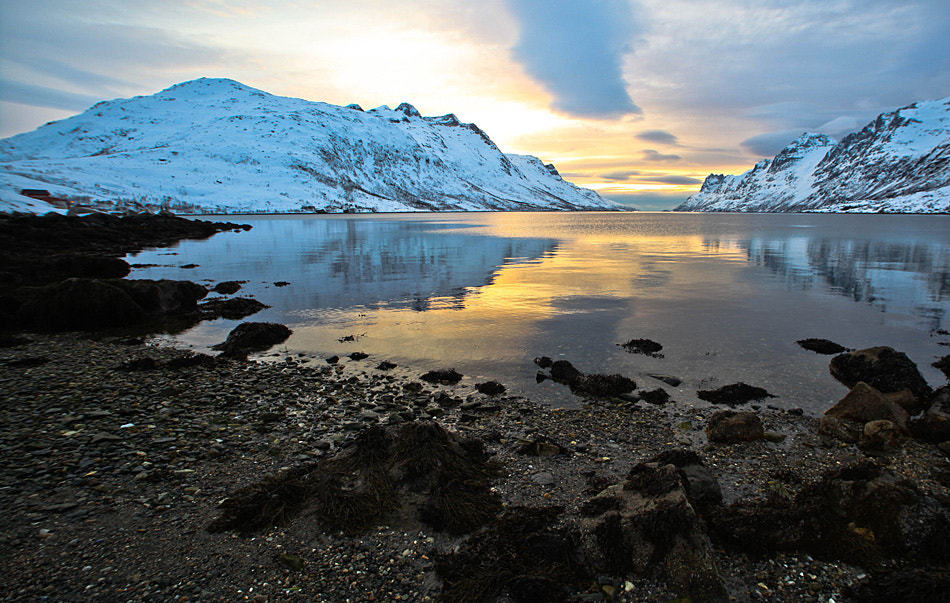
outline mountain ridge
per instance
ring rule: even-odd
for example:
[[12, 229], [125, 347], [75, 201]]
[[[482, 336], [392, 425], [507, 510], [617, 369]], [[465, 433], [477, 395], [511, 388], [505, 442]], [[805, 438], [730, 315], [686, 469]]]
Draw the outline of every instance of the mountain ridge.
[[942, 99], [918, 102], [880, 115], [861, 130], [836, 141], [822, 134], [805, 133], [772, 158], [760, 161], [751, 170], [739, 175], [709, 174], [699, 191], [673, 211], [797, 212], [849, 212], [950, 213], [950, 96]]
[[622, 207], [561, 178], [555, 169], [535, 157], [503, 153], [477, 125], [463, 123], [453, 114], [425, 118], [409, 102], [365, 111], [357, 105], [342, 106], [272, 95], [228, 78], [202, 78], [174, 85], [152, 95], [100, 102], [82, 113], [0, 141], [0, 211], [43, 211], [44, 204], [19, 194], [24, 189], [46, 189], [52, 197], [109, 208], [161, 208], [190, 213], [396, 211], [571, 210], [614, 210]]

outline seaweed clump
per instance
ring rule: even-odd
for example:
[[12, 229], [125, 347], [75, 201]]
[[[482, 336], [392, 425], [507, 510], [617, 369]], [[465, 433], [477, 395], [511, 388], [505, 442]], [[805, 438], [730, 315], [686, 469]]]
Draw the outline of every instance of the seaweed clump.
[[557, 524], [563, 509], [559, 507], [535, 508], [513, 507], [483, 530], [470, 537], [457, 552], [441, 555], [436, 558], [436, 570], [444, 584], [439, 600], [448, 603], [473, 603], [485, 601], [511, 601], [515, 603], [541, 601], [553, 602], [566, 601], [572, 592], [580, 589], [592, 579], [584, 561], [577, 530]]
[[289, 469], [238, 490], [219, 505], [220, 516], [207, 527], [212, 533], [231, 530], [247, 535], [290, 522], [302, 512], [315, 516], [321, 529], [327, 532], [358, 533], [383, 520], [417, 519], [438, 530], [456, 534], [464, 534], [490, 521], [501, 509], [500, 501], [490, 487], [491, 479], [499, 474], [499, 465], [489, 459], [478, 441], [464, 439], [431, 422], [412, 422], [395, 427], [372, 426], [360, 432], [349, 445], [330, 458]]

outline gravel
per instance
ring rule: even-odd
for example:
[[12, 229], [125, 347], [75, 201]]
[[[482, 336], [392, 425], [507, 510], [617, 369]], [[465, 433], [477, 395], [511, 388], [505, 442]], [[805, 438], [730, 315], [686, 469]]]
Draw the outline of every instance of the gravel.
[[[272, 355], [256, 360], [189, 363], [175, 370], [165, 364], [188, 353], [172, 348], [67, 334], [25, 336], [28, 342], [0, 349], [0, 510], [0, 558], [6, 599], [13, 601], [430, 601], [438, 599], [441, 584], [433, 568], [433, 556], [455, 549], [462, 539], [429, 530], [421, 524], [380, 525], [356, 537], [323, 533], [310, 516], [250, 537], [205, 531], [227, 494], [281, 470], [332, 454], [365, 425], [433, 418], [449, 429], [480, 440], [507, 473], [493, 484], [504, 505], [564, 506], [567, 518], [603, 487], [620, 481], [634, 464], [675, 446], [695, 449], [721, 482], [725, 503], [777, 495], [793, 496], [803, 484], [864, 454], [817, 436], [817, 418], [765, 406], [757, 411], [767, 431], [787, 437], [733, 445], [709, 445], [702, 429], [716, 408], [661, 407], [618, 399], [593, 403], [576, 410], [548, 408], [525, 399], [479, 393], [471, 386], [425, 385], [356, 363], [329, 365], [322, 359]], [[734, 601], [846, 601], [843, 590], [865, 576], [863, 569], [791, 554], [762, 559], [717, 549], [717, 565]], [[946, 456], [935, 446], [908, 440], [899, 451], [878, 459], [940, 501], [948, 501]], [[660, 583], [607, 575], [574, 598], [584, 600], [665, 601], [677, 597]], [[520, 452], [533, 439], [560, 446], [560, 454], [530, 455]], [[156, 360], [151, 370], [127, 370], [120, 366], [146, 357]]]

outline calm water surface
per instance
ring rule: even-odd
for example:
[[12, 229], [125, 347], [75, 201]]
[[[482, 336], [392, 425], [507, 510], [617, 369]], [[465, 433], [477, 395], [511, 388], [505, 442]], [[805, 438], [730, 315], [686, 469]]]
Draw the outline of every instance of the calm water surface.
[[[846, 393], [828, 374], [828, 358], [797, 347], [795, 340], [820, 336], [854, 348], [886, 344], [908, 353], [933, 386], [946, 381], [930, 362], [950, 352], [938, 330], [950, 328], [950, 216], [810, 215], [623, 213], [479, 213], [405, 215], [228, 217], [254, 226], [249, 232], [219, 234], [205, 241], [186, 241], [171, 249], [149, 250], [128, 258], [130, 263], [157, 265], [135, 269], [131, 278], [179, 278], [212, 284], [225, 280], [247, 281], [239, 295], [252, 296], [273, 307], [246, 320], [282, 322], [295, 333], [280, 349], [311, 354], [320, 365], [327, 356], [363, 351], [371, 357], [347, 366], [371, 372], [385, 358], [414, 377], [429, 369], [453, 367], [466, 375], [466, 384], [497, 378], [513, 393], [564, 407], [579, 403], [564, 387], [550, 382], [536, 384], [533, 358], [543, 355], [570, 360], [581, 372], [625, 373], [646, 388], [664, 387], [681, 404], [703, 405], [694, 392], [740, 381], [764, 387], [778, 397], [770, 403], [819, 413]], [[238, 321], [219, 320], [202, 324], [172, 339], [201, 351], [222, 340]], [[663, 359], [627, 354], [616, 344], [645, 337], [663, 344]], [[647, 376], [651, 373], [675, 375], [685, 382], [675, 389]]]

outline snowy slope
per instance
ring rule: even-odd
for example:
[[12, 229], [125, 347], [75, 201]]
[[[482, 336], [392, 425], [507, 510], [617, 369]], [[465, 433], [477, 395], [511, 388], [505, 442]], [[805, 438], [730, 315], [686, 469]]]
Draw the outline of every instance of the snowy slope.
[[700, 191], [675, 209], [679, 211], [740, 211], [763, 212], [789, 211], [937, 213], [950, 212], [950, 96], [941, 100], [921, 102], [880, 116], [860, 131], [849, 135], [839, 142], [819, 134], [804, 134], [773, 159], [760, 161], [752, 170], [737, 176], [711, 174], [705, 180]]
[[236, 212], [355, 211], [532, 210], [617, 209], [617, 205], [564, 180], [534, 157], [504, 155], [476, 125], [460, 123], [454, 115], [423, 117], [406, 102], [394, 110], [384, 106], [367, 112], [354, 105], [347, 107], [271, 95], [232, 80], [205, 78], [175, 85], [154, 95], [99, 103], [82, 114], [0, 141], [0, 210], [17, 210], [30, 201], [18, 193], [23, 189], [46, 189], [55, 197], [103, 206], [166, 207], [176, 211]]

